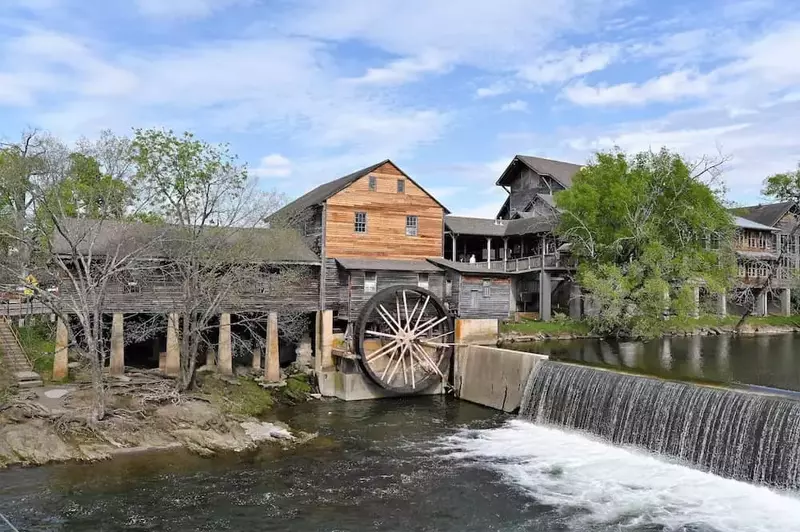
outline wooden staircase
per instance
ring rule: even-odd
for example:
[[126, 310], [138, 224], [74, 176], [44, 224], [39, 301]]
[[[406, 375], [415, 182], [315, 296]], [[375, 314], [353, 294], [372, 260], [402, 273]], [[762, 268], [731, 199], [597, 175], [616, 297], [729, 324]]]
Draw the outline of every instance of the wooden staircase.
[[23, 349], [14, 329], [9, 321], [4, 318], [0, 320], [0, 351], [2, 351], [2, 363], [7, 366], [17, 379], [19, 387], [26, 388], [42, 386], [43, 382], [39, 374], [33, 371], [33, 366]]

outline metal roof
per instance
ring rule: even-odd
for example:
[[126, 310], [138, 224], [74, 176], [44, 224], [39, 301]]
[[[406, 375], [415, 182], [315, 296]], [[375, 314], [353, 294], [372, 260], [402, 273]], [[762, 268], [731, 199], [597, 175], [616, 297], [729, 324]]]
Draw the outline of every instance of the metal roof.
[[787, 212], [796, 204], [790, 201], [770, 204], [763, 204], [733, 208], [731, 212], [735, 214], [764, 225], [772, 226], [776, 225]]
[[510, 169], [513, 167], [515, 162], [519, 161], [526, 166], [541, 175], [547, 175], [552, 177], [566, 188], [569, 188], [572, 184], [572, 180], [575, 175], [582, 167], [582, 165], [561, 161], [531, 156], [521, 155], [516, 155], [512, 161], [497, 181], [496, 185], [504, 185]]
[[[441, 258], [429, 258], [428, 261], [442, 267], [464, 274], [474, 274], [484, 276], [495, 276], [510, 277], [512, 274], [501, 269], [488, 269], [485, 267], [463, 262], [457, 262]], [[502, 261], [497, 261], [498, 266], [502, 266]]]
[[504, 236], [506, 231], [506, 225], [509, 221], [484, 218], [465, 217], [448, 215], [445, 218], [446, 227], [452, 232], [456, 234], [486, 236]]
[[740, 228], [758, 230], [775, 232], [779, 232], [781, 230], [774, 227], [767, 225], [762, 224], [749, 219], [734, 215], [733, 217], [735, 225]]
[[497, 237], [512, 236], [544, 232], [553, 230], [557, 224], [557, 219], [552, 216], [537, 216], [512, 220], [500, 220], [451, 216], [445, 216], [445, 225], [451, 232], [457, 235], [467, 235]]
[[433, 272], [439, 272], [442, 270], [425, 260], [402, 260], [380, 259], [354, 258], [335, 258], [336, 262], [343, 268], [348, 270], [387, 271]]
[[[167, 259], [181, 255], [182, 246], [189, 244], [189, 238], [185, 237], [184, 229], [176, 225], [163, 225], [111, 220], [67, 219], [60, 222], [61, 230], [55, 229], [52, 240], [53, 252], [59, 255], [71, 255], [74, 247], [77, 253], [104, 256], [115, 255], [120, 257], [131, 254], [138, 258]], [[306, 244], [300, 234], [294, 230], [286, 228], [277, 229], [222, 227], [205, 227], [200, 237], [205, 241], [210, 249], [222, 250], [237, 247], [242, 252], [230, 258], [268, 263], [289, 263], [320, 264], [320, 259]], [[192, 237], [191, 242], [198, 242]]]
[[280, 220], [289, 218], [294, 215], [301, 212], [310, 207], [324, 203], [328, 199], [347, 187], [359, 179], [369, 174], [385, 164], [391, 164], [400, 171], [403, 176], [412, 182], [435, 201], [447, 213], [451, 212], [414, 180], [406, 174], [396, 165], [389, 158], [380, 162], [329, 182], [323, 184], [296, 199], [280, 209], [269, 217], [270, 220]]

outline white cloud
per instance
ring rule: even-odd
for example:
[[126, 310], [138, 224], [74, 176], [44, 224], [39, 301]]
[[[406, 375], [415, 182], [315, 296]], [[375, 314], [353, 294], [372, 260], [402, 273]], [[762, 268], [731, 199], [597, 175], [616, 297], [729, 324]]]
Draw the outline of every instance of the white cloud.
[[214, 13], [234, 6], [248, 4], [252, 0], [136, 0], [137, 7], [143, 15], [154, 18], [169, 19], [187, 19], [208, 17]]
[[565, 88], [563, 94], [570, 101], [578, 105], [591, 106], [614, 105], [642, 105], [654, 102], [672, 102], [685, 98], [702, 96], [709, 93], [712, 85], [712, 80], [708, 76], [689, 71], [677, 71], [647, 81], [641, 84], [633, 83], [624, 83], [616, 85], [610, 85], [600, 84], [596, 86], [590, 86], [580, 81]]
[[590, 46], [583, 48], [572, 48], [568, 50], [546, 55], [535, 62], [520, 69], [519, 76], [531, 83], [541, 85], [568, 81], [576, 77], [603, 70], [609, 66], [621, 53], [621, 46], [612, 44]]
[[289, 177], [292, 173], [292, 164], [290, 160], [282, 155], [278, 154], [270, 154], [261, 159], [258, 166], [250, 170], [250, 174], [256, 177], [268, 179], [271, 178], [284, 178]]
[[528, 102], [521, 100], [516, 100], [511, 102], [506, 103], [501, 106], [501, 111], [506, 112], [528, 112]]
[[369, 68], [362, 77], [350, 79], [352, 83], [367, 85], [392, 85], [401, 84], [416, 80], [428, 73], [440, 73], [446, 71], [449, 67], [448, 63], [441, 55], [429, 52], [417, 57], [400, 59], [380, 68]]
[[475, 96], [478, 98], [485, 98], [499, 96], [508, 93], [512, 91], [512, 85], [507, 81], [499, 81], [491, 84], [490, 86], [480, 87], [476, 90]]

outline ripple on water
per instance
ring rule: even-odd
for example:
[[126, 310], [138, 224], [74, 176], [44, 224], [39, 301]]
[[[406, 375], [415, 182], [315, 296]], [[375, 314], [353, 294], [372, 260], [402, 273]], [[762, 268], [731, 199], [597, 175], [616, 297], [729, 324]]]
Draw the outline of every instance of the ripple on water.
[[439, 449], [447, 457], [468, 467], [484, 467], [500, 472], [506, 481], [524, 490], [538, 502], [556, 507], [572, 530], [612, 531], [741, 532], [800, 532], [800, 498], [797, 494], [781, 492], [715, 476], [641, 452], [612, 446], [585, 436], [513, 419], [502, 427], [488, 430], [464, 430], [443, 440]]

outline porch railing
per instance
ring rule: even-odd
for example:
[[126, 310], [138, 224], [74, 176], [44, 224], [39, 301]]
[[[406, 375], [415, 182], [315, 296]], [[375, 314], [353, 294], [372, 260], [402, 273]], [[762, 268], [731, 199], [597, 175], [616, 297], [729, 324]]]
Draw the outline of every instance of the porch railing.
[[[532, 256], [505, 260], [499, 259], [490, 261], [482, 261], [471, 264], [471, 265], [482, 269], [502, 271], [511, 273], [518, 272], [524, 272], [534, 270], [541, 269], [542, 265], [542, 255], [536, 255]], [[549, 254], [544, 256], [544, 264], [546, 268], [564, 267], [566, 265], [559, 255], [555, 254]]]

